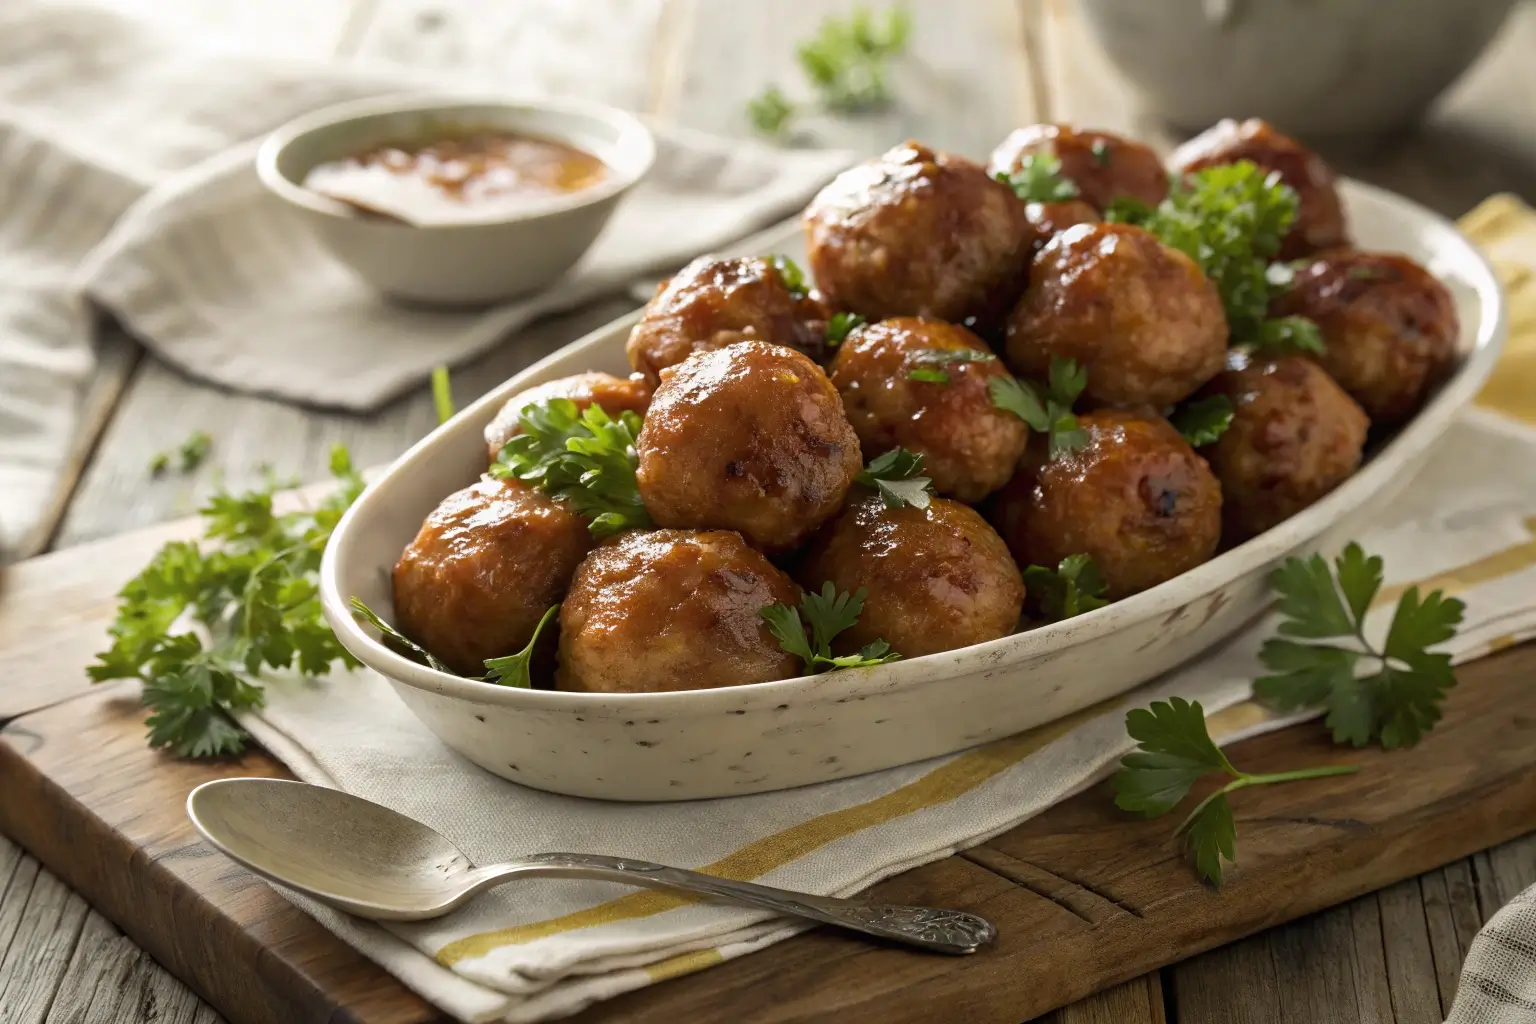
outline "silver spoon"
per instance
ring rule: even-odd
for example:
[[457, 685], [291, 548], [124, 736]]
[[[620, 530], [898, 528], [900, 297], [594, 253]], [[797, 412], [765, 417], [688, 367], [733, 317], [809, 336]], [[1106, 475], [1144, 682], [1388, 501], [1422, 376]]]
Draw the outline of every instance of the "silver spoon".
[[293, 781], [239, 777], [204, 783], [189, 793], [186, 810], [193, 825], [210, 844], [255, 873], [355, 915], [378, 920], [421, 920], [445, 915], [484, 890], [511, 880], [541, 877], [596, 879], [655, 889], [683, 890], [744, 906], [797, 916], [938, 952], [968, 954], [995, 939], [995, 928], [980, 916], [954, 910], [870, 903], [794, 892], [631, 859], [591, 854], [545, 853], [504, 864], [476, 867], [455, 845], [428, 826], [385, 807], [341, 791]]

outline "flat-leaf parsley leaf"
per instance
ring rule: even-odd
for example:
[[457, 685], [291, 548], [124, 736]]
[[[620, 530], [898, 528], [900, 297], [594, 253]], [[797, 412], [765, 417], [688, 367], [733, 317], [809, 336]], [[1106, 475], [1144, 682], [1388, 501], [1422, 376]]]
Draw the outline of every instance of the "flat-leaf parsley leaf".
[[898, 447], [875, 458], [856, 476], [856, 482], [875, 488], [889, 510], [908, 505], [921, 509], [928, 508], [932, 493], [932, 480], [922, 474], [924, 455]]
[[1084, 389], [1087, 381], [1087, 370], [1072, 360], [1053, 356], [1050, 364], [1047, 394], [1042, 397], [1036, 384], [1007, 376], [994, 378], [988, 386], [993, 406], [1015, 414], [1035, 431], [1047, 435], [1049, 455], [1052, 459], [1081, 449], [1089, 439], [1071, 411], [1071, 406]]
[[921, 349], [910, 354], [908, 361], [916, 365], [908, 370], [907, 376], [910, 380], [944, 384], [949, 383], [950, 377], [943, 367], [954, 364], [996, 362], [996, 356], [991, 353], [974, 349]]
[[[832, 582], [826, 581], [820, 593], [805, 591], [797, 608], [783, 604], [767, 605], [759, 613], [784, 650], [802, 659], [808, 675], [828, 670], [878, 665], [900, 658], [883, 639], [877, 639], [852, 655], [832, 656], [831, 645], [836, 636], [857, 622], [863, 608], [867, 592], [861, 588], [853, 594], [838, 593]], [[811, 635], [807, 638], [807, 625]]]
[[1011, 171], [997, 171], [994, 175], [995, 179], [1011, 188], [1018, 198], [1026, 202], [1048, 203], [1066, 201], [1078, 196], [1079, 190], [1075, 182], [1063, 176], [1061, 162], [1055, 154], [1047, 152], [1037, 152], [1024, 155], [1017, 170]]
[[1047, 621], [1056, 621], [1073, 617], [1109, 604], [1105, 596], [1106, 586], [1099, 568], [1088, 554], [1075, 554], [1062, 559], [1055, 570], [1039, 565], [1031, 565], [1022, 572], [1026, 592], [1034, 598]]
[[1231, 424], [1235, 411], [1230, 398], [1225, 395], [1218, 394], [1187, 401], [1176, 406], [1170, 415], [1169, 420], [1191, 446], [1196, 448], [1211, 444], [1218, 440]]
[[1246, 787], [1353, 773], [1358, 766], [1328, 766], [1268, 774], [1248, 774], [1236, 769], [1210, 737], [1201, 704], [1175, 697], [1130, 711], [1126, 717], [1127, 731], [1139, 748], [1124, 757], [1113, 781], [1117, 807], [1153, 818], [1167, 813], [1185, 799], [1193, 785], [1208, 774], [1218, 774], [1229, 781], [1196, 805], [1175, 831], [1189, 849], [1199, 876], [1219, 887], [1222, 879], [1222, 861], [1234, 862], [1236, 830], [1227, 794]]

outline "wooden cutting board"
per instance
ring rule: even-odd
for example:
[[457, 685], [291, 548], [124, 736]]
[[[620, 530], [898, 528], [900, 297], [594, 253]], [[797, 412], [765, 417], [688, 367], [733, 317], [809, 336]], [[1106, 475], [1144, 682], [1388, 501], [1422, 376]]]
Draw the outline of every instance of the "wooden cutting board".
[[[1142, 821], [1116, 812], [1104, 787], [1096, 787], [984, 845], [879, 884], [871, 893], [885, 900], [959, 907], [986, 915], [1001, 931], [996, 946], [965, 959], [926, 956], [819, 930], [755, 954], [598, 1005], [577, 1019], [653, 1022], [830, 1021], [1018, 1022], [1199, 952], [1442, 865], [1536, 828], [1536, 646], [1527, 644], [1463, 668], [1441, 724], [1417, 749], [1395, 753], [1337, 750], [1315, 723], [1256, 738], [1231, 749], [1233, 761], [1250, 772], [1343, 761], [1363, 766], [1357, 775], [1247, 791], [1235, 798], [1239, 860], [1219, 895], [1200, 885], [1170, 840], [1174, 820]], [[192, 524], [174, 524], [26, 562], [0, 574], [0, 718], [19, 714], [0, 734], [0, 830], [13, 837], [235, 1023], [318, 1020], [399, 1024], [440, 1019], [431, 1008], [252, 876], [198, 842], [182, 811], [186, 793], [208, 779], [246, 775], [287, 776], [282, 766], [260, 751], [218, 763], [185, 763], [147, 750], [133, 684], [88, 690], [83, 673], [112, 613], [111, 594], [166, 538], [193, 533]]]

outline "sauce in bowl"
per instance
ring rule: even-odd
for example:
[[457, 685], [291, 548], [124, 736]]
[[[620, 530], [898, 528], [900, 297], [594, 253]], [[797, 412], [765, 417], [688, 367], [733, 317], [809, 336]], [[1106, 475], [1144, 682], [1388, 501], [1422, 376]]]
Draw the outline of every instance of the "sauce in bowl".
[[365, 211], [417, 224], [492, 220], [526, 211], [530, 206], [593, 187], [608, 178], [609, 168], [597, 157], [560, 141], [489, 130], [468, 132], [417, 145], [386, 143], [356, 155], [318, 165], [304, 177], [304, 187]]

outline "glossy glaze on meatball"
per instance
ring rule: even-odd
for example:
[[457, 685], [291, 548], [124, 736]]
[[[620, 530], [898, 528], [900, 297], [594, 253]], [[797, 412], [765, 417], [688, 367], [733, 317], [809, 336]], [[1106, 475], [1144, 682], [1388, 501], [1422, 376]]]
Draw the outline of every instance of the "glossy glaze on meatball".
[[1412, 416], [1449, 372], [1455, 360], [1459, 321], [1453, 297], [1444, 284], [1413, 261], [1401, 255], [1342, 250], [1320, 254], [1296, 272], [1291, 286], [1271, 303], [1271, 315], [1303, 315], [1318, 323], [1327, 350], [1317, 359], [1326, 371], [1360, 404], [1375, 425], [1384, 426], [1399, 424]]
[[836, 512], [862, 463], [858, 439], [844, 414], [841, 399], [822, 369], [800, 352], [756, 341], [696, 354], [663, 374], [637, 442], [639, 491], [648, 511], [658, 526], [694, 529], [734, 529], [765, 552], [792, 550]]
[[1014, 130], [992, 153], [988, 168], [989, 173], [1011, 173], [1018, 170], [1027, 157], [1041, 153], [1054, 155], [1060, 162], [1062, 176], [1077, 185], [1080, 199], [1102, 213], [1116, 197], [1125, 196], [1152, 206], [1162, 201], [1168, 190], [1168, 174], [1157, 154], [1149, 146], [1108, 132], [1076, 129], [1065, 124], [1037, 124]]
[[767, 260], [757, 257], [719, 260], [700, 257], [662, 284], [643, 312], [641, 321], [632, 329], [626, 348], [630, 365], [654, 386], [662, 369], [681, 362], [694, 352], [716, 349], [748, 339], [797, 347], [810, 339], [800, 316], [802, 309], [777, 270]]
[[589, 372], [550, 381], [517, 394], [508, 399], [484, 432], [490, 461], [495, 461], [501, 449], [511, 437], [520, 432], [519, 418], [523, 409], [558, 398], [570, 399], [582, 410], [595, 403], [615, 418], [621, 411], [632, 411], [643, 416], [649, 404], [652, 389], [641, 374], [633, 374], [627, 379], [600, 372]]
[[444, 499], [428, 517], [393, 569], [393, 597], [397, 628], [461, 675], [483, 675], [485, 659], [513, 654], [525, 647], [545, 610], [562, 600], [573, 572], [593, 543], [585, 520], [562, 503], [520, 481], [485, 479]]
[[1369, 421], [1360, 406], [1313, 361], [1297, 354], [1258, 359], [1241, 350], [1233, 350], [1225, 371], [1207, 386], [1206, 393], [1226, 395], [1233, 403], [1234, 415], [1230, 426], [1215, 443], [1200, 449], [1222, 486], [1224, 541], [1230, 545], [1255, 536], [1314, 503], [1349, 477], [1360, 464]]
[[833, 308], [855, 312], [872, 321], [910, 314], [960, 322], [970, 317], [994, 321], [1017, 293], [1025, 270], [1030, 232], [1025, 207], [1007, 186], [993, 180], [979, 164], [910, 141], [838, 176], [813, 199], [804, 215], [810, 266], [817, 283]]
[[818, 590], [828, 580], [841, 592], [868, 591], [860, 620], [837, 638], [839, 653], [852, 652], [877, 639], [884, 639], [901, 655], [910, 658], [987, 642], [1015, 631], [1025, 595], [1020, 571], [998, 533], [972, 508], [954, 501], [934, 497], [925, 510], [907, 506], [890, 510], [879, 496], [863, 490], [813, 542], [795, 575], [805, 589]]
[[1318, 250], [1348, 244], [1347, 226], [1334, 175], [1328, 165], [1313, 151], [1258, 118], [1239, 122], [1227, 118], [1177, 148], [1168, 162], [1174, 171], [1187, 172], [1247, 160], [1262, 168], [1279, 173], [1281, 179], [1298, 194], [1297, 217], [1282, 244], [1279, 259], [1291, 260]]
[[1161, 408], [1187, 397], [1222, 369], [1229, 331], [1217, 289], [1187, 255], [1164, 245], [1148, 231], [1124, 223], [1081, 224], [1055, 236], [1034, 259], [1029, 286], [1008, 318], [1005, 340], [1007, 361], [1017, 373], [1044, 379], [1053, 356], [1074, 359], [1087, 369], [1086, 397], [1098, 403], [1121, 406], [1147, 404]]
[[1083, 201], [1076, 199], [1049, 203], [1031, 202], [1026, 204], [1026, 216], [1030, 229], [1026, 245], [1035, 254], [1059, 233], [1079, 224], [1098, 223], [1101, 219], [1096, 209]]
[[800, 594], [789, 578], [733, 531], [656, 530], [626, 532], [594, 549], [576, 571], [560, 613], [558, 689], [573, 691], [626, 693], [700, 689], [792, 678], [802, 673], [800, 660], [784, 651], [768, 630], [759, 610], [770, 604], [797, 604]]
[[[863, 450], [871, 459], [898, 446], [924, 455], [924, 474], [932, 479], [937, 492], [968, 502], [977, 502], [1007, 482], [1026, 444], [1027, 429], [1017, 416], [994, 407], [988, 388], [993, 380], [1010, 374], [980, 338], [963, 327], [924, 318], [895, 318], [854, 330], [840, 346], [829, 373]], [[947, 378], [941, 381], [911, 379], [912, 372]], [[948, 353], [958, 357], [967, 361], [943, 362]]]
[[1088, 443], [1077, 452], [1051, 460], [1043, 459], [1044, 444], [1033, 443], [1017, 474], [998, 496], [993, 518], [1019, 565], [1057, 566], [1062, 559], [1075, 554], [1088, 554], [1101, 570], [1110, 599], [1120, 599], [1155, 586], [1207, 561], [1218, 547], [1221, 531], [1221, 488], [1207, 464], [1166, 420], [1148, 413], [1106, 409], [1078, 418], [1088, 435]]

